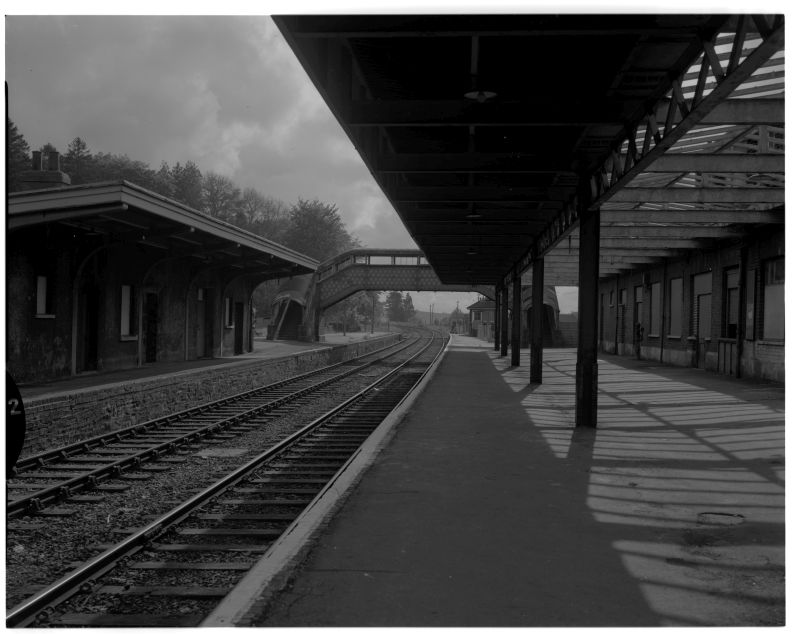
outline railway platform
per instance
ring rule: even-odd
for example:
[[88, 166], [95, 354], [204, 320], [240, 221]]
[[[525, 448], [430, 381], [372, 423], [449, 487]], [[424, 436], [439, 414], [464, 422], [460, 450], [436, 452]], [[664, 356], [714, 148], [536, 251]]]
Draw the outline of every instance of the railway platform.
[[598, 429], [576, 429], [573, 424], [575, 350], [546, 349], [543, 384], [528, 385], [528, 358], [523, 350], [520, 367], [513, 368], [488, 343], [456, 335], [438, 369], [334, 515], [322, 523], [311, 546], [282, 583], [283, 589], [242, 597], [248, 587], [239, 588], [237, 625], [280, 626], [765, 626], [785, 623], [784, 558], [784, 391], [782, 385], [731, 379], [696, 370], [603, 355], [599, 363]]
[[148, 364], [141, 367], [102, 373], [87, 372], [76, 376], [47, 382], [23, 384], [19, 386], [24, 398], [37, 398], [56, 393], [73, 393], [77, 390], [91, 389], [110, 384], [135, 381], [161, 375], [165, 375], [229, 364], [264, 359], [278, 358], [321, 348], [330, 347], [331, 344], [312, 342], [282, 341], [269, 341], [259, 340], [254, 343], [254, 350], [245, 354], [228, 357], [218, 357], [176, 362], [165, 364]]
[[92, 373], [36, 384], [20, 384], [19, 388], [25, 405], [27, 430], [23, 455], [30, 455], [164, 415], [181, 408], [187, 408], [274, 382], [288, 376], [334, 363], [384, 345], [397, 333], [375, 333], [373, 337], [360, 332], [360, 338], [353, 335], [336, 337], [327, 342], [268, 341], [257, 339], [252, 352], [236, 356], [152, 364], [137, 368]]

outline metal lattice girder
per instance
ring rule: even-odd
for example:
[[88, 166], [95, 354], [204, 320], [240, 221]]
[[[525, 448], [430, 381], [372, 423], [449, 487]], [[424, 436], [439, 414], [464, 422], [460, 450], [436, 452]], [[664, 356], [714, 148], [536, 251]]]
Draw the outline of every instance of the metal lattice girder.
[[549, 150], [540, 154], [504, 153], [482, 153], [476, 152], [417, 154], [381, 154], [376, 161], [376, 173], [424, 173], [428, 172], [443, 173], [493, 173], [552, 173], [554, 170], [572, 174], [572, 159], [568, 156], [559, 157]]
[[729, 172], [733, 173], [764, 172], [785, 172], [785, 157], [781, 154], [698, 154], [674, 153], [676, 154], [666, 154], [657, 159], [648, 169], [649, 172], [679, 173], [694, 172]]
[[632, 211], [624, 210], [612, 210], [603, 208], [601, 212], [601, 220], [603, 224], [612, 222], [663, 225], [674, 223], [682, 224], [686, 223], [747, 224], [783, 224], [785, 217], [783, 210], [763, 210], [732, 209], [728, 210], [698, 209], [686, 210], [682, 209], [636, 210]]
[[[740, 191], [725, 193], [697, 187], [700, 191], [686, 193], [687, 188], [655, 188], [658, 192], [629, 187], [633, 180], [647, 171], [693, 172], [708, 168], [711, 158], [692, 159], [693, 154], [666, 153], [700, 123], [711, 124], [768, 122], [779, 123], [784, 119], [782, 99], [729, 99], [736, 89], [784, 47], [784, 18], [779, 16], [755, 16], [751, 18], [758, 28], [762, 41], [743, 58], [744, 43], [747, 37], [747, 17], [741, 16], [731, 43], [727, 66], [723, 68], [711, 38], [704, 45], [704, 52], [697, 71], [687, 69], [682, 78], [674, 79], [670, 99], [659, 104], [646, 113], [639, 122], [629, 127], [627, 138], [611, 151], [608, 158], [591, 177], [592, 207], [598, 207], [610, 201], [616, 203], [624, 201], [695, 202], [726, 202], [741, 204], [751, 201], [783, 203], [783, 189], [773, 189], [763, 192]], [[577, 226], [578, 217], [576, 205], [572, 202], [565, 205], [535, 241], [536, 253], [543, 254], [557, 244]], [[753, 168], [757, 160], [762, 159], [774, 171], [784, 171], [780, 159], [758, 154], [759, 159], [746, 159]], [[718, 171], [750, 171], [746, 162], [740, 167], [734, 166], [719, 153]], [[687, 101], [681, 81], [693, 73], [694, 96]], [[713, 73], [714, 88], [706, 92], [706, 83], [709, 70]], [[758, 222], [755, 216], [741, 215], [741, 222]], [[738, 222], [728, 215], [724, 220], [719, 215], [719, 222]], [[626, 218], [636, 222], [636, 216], [627, 214]], [[678, 165], [682, 159], [686, 161], [683, 169]], [[704, 213], [708, 212], [692, 211], [684, 215]], [[732, 141], [715, 149], [725, 149]], [[739, 101], [753, 102], [743, 106]], [[750, 131], [749, 127], [736, 138]], [[757, 173], [768, 170], [752, 169]]]
[[488, 187], [464, 186], [443, 187], [397, 187], [393, 193], [393, 198], [401, 203], [412, 202], [471, 202], [475, 203], [488, 202], [546, 202], [562, 199], [567, 195], [564, 191], [556, 188], [518, 187]]
[[[453, 101], [406, 101], [354, 101], [349, 104], [345, 118], [347, 124], [354, 127], [369, 126], [463, 126], [470, 125], [493, 126], [532, 126], [541, 127], [564, 126], [615, 125], [622, 115], [623, 103], [608, 102], [588, 109], [585, 104], [575, 101], [568, 107], [554, 105], [550, 102], [524, 103], [474, 103], [463, 100]], [[766, 98], [744, 100], [730, 99], [722, 103], [702, 121], [707, 124], [780, 123], [784, 122], [784, 103], [782, 99]], [[660, 103], [655, 115], [657, 120], [664, 120], [669, 112], [670, 102], [666, 100]]]
[[[674, 82], [668, 114], [663, 125], [659, 126], [654, 113], [649, 113], [641, 123], [646, 129], [643, 145], [639, 147], [630, 138], [622, 144], [626, 146], [625, 154], [621, 149], [612, 152], [610, 170], [604, 166], [593, 175], [591, 181], [593, 192], [591, 207], [597, 207], [614, 197], [638, 175], [647, 170], [652, 163], [661, 156], [690, 130], [724, 102], [742, 82], [747, 79], [784, 46], [784, 19], [781, 15], [773, 17], [771, 25], [760, 19], [755, 22], [761, 30], [762, 43], [737, 65], [732, 58], [726, 72], [721, 69], [716, 51], [710, 41], [704, 43], [705, 51], [700, 65], [701, 69], [691, 104], [685, 98], [683, 88], [678, 80]], [[704, 95], [705, 79], [703, 69], [713, 68], [717, 84], [710, 93]], [[745, 25], [742, 19], [739, 26], [740, 33], [744, 31]]]
[[785, 195], [783, 189], [760, 187], [745, 188], [725, 187], [651, 188], [624, 188], [616, 191], [614, 201], [619, 202], [693, 203], [757, 203], [762, 202], [779, 204], [784, 202]]
[[[783, 17], [714, 14], [690, 15], [485, 15], [281, 16], [275, 20], [378, 183], [442, 280], [464, 283], [479, 279], [495, 284], [529, 266], [532, 259], [559, 248], [578, 225], [577, 190], [580, 181], [595, 188], [584, 196], [581, 212], [594, 204], [601, 212], [601, 225], [625, 218], [633, 225], [648, 225], [639, 238], [729, 240], [740, 235], [740, 226], [717, 232], [711, 224], [781, 223], [785, 175]], [[657, 227], [654, 222], [702, 227], [695, 236], [683, 229]], [[639, 242], [637, 249], [676, 255], [681, 252]], [[567, 279], [573, 273], [547, 271], [548, 279]], [[606, 238], [627, 239], [620, 229]], [[607, 247], [611, 256], [622, 246]]]

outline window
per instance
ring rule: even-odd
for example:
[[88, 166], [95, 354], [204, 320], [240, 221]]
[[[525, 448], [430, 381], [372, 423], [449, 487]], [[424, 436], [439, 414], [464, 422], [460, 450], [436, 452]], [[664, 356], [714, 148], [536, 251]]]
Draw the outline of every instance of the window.
[[763, 328], [763, 339], [784, 340], [784, 300], [785, 266], [784, 258], [778, 258], [764, 263], [764, 298], [763, 313], [764, 317]]
[[739, 315], [739, 268], [733, 268], [725, 271], [724, 276], [724, 286], [723, 327], [723, 337], [736, 338], [738, 333]]
[[642, 316], [643, 288], [642, 286], [634, 286], [634, 313], [633, 317], [635, 326], [637, 324], [641, 324], [642, 320]]
[[755, 276], [756, 272], [755, 269], [749, 269], [746, 274], [746, 297], [745, 320], [745, 337], [749, 340], [755, 340]]
[[670, 298], [669, 329], [668, 334], [672, 337], [679, 337], [681, 334], [682, 318], [682, 294], [683, 278], [674, 278], [670, 280]]
[[37, 276], [36, 299], [36, 316], [43, 316], [49, 314], [48, 279], [46, 276]]
[[225, 297], [224, 306], [224, 323], [225, 327], [233, 327], [233, 313], [232, 306], [233, 302], [231, 297]]
[[627, 299], [627, 289], [620, 289], [619, 292], [619, 305], [623, 306], [626, 305]]
[[712, 272], [706, 272], [692, 276], [692, 317], [690, 330], [692, 335], [702, 339], [707, 339], [711, 337], [711, 326], [712, 310], [711, 306], [712, 288]]
[[123, 337], [133, 337], [136, 333], [136, 305], [134, 287], [130, 285], [121, 285], [120, 315], [120, 335]]
[[650, 335], [660, 336], [661, 330], [661, 282], [656, 282], [651, 285], [650, 290], [650, 304], [649, 325]]

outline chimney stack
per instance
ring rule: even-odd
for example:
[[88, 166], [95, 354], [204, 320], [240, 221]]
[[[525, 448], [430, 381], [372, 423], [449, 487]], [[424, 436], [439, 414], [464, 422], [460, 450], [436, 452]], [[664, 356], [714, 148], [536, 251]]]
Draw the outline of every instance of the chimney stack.
[[71, 184], [71, 180], [69, 176], [60, 170], [60, 154], [56, 151], [48, 151], [46, 159], [47, 169], [43, 169], [43, 153], [37, 150], [32, 152], [32, 169], [21, 173], [19, 179], [20, 186], [18, 190], [22, 191], [64, 187]]

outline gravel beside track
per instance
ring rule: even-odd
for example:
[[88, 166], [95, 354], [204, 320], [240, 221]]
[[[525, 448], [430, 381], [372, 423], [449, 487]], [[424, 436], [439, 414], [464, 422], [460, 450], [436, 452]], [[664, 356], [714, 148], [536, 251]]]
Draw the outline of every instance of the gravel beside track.
[[[241, 478], [238, 469], [247, 463], [249, 470], [276, 451], [274, 447], [324, 413], [327, 422], [331, 410], [420, 349], [417, 345], [399, 353], [396, 360], [365, 366], [343, 380], [283, 405], [279, 411], [262, 412], [213, 440], [181, 447], [178, 451], [113, 480], [128, 488], [75, 496], [35, 514], [7, 519], [8, 624], [24, 625], [23, 614], [33, 615], [34, 605], [41, 616], [52, 612], [44, 607], [43, 598], [61, 596], [69, 587], [82, 590], [56, 609], [59, 616], [51, 625], [194, 626], [211, 602], [226, 594], [319, 490], [405, 392], [414, 366], [427, 366], [420, 359], [407, 366], [405, 380], [371, 389], [333, 434], [325, 426], [289, 450], [248, 485], [230, 488], [225, 497], [209, 496], [227, 480], [226, 488]], [[174, 544], [160, 541], [165, 535], [162, 515], [177, 519], [176, 511], [202, 490], [203, 508], [182, 516], [185, 528], [166, 530], [179, 538]], [[115, 569], [106, 550], [124, 540], [123, 551], [135, 542], [142, 555]], [[221, 551], [211, 535], [226, 534], [223, 560], [207, 551]], [[223, 531], [218, 528], [222, 519], [235, 521]], [[91, 451], [79, 462], [94, 462]], [[268, 491], [262, 481], [280, 490]], [[96, 584], [91, 579], [103, 574]], [[52, 621], [38, 621], [40, 627]]]
[[[71, 515], [38, 515], [7, 520], [6, 601], [10, 607], [66, 574], [76, 565], [96, 554], [96, 547], [117, 542], [123, 537], [118, 531], [144, 525], [148, 520], [165, 512], [200, 489], [207, 487], [220, 477], [303, 426], [339, 402], [342, 394], [354, 392], [370, 383], [386, 369], [372, 366], [337, 385], [334, 395], [318, 395], [311, 401], [304, 402], [301, 408], [276, 418], [268, 419], [263, 426], [233, 439], [187, 449], [171, 456], [186, 458], [182, 463], [162, 463], [170, 466], [167, 471], [153, 472], [148, 480], [122, 480], [131, 487], [126, 491], [104, 495], [100, 501], [80, 504], [79, 511]], [[72, 505], [64, 502], [54, 509], [69, 509]]]

